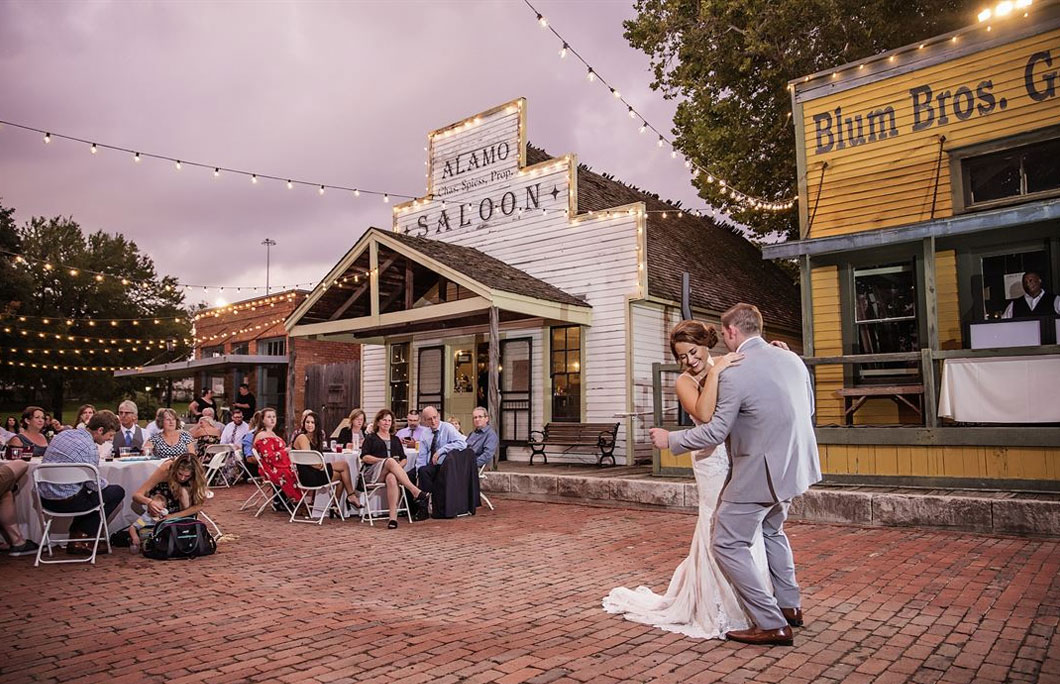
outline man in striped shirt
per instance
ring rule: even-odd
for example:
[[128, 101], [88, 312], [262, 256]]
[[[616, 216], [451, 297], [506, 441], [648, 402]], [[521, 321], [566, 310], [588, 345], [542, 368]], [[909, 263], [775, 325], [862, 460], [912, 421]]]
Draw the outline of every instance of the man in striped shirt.
[[[98, 466], [99, 458], [98, 445], [112, 441], [116, 432], [120, 429], [120, 423], [115, 413], [104, 410], [93, 415], [85, 429], [65, 430], [55, 436], [45, 451], [42, 462], [60, 464], [89, 464]], [[88, 510], [99, 504], [99, 494], [95, 489], [95, 482], [56, 484], [42, 482], [38, 485], [44, 509], [62, 513], [71, 513]], [[94, 537], [99, 529], [100, 521], [98, 510], [73, 518], [70, 527], [70, 540]], [[108, 485], [101, 477], [102, 497], [108, 520], [121, 504], [126, 493], [120, 485]], [[67, 545], [67, 553], [74, 555], [91, 555], [91, 546], [84, 542], [70, 541]]]

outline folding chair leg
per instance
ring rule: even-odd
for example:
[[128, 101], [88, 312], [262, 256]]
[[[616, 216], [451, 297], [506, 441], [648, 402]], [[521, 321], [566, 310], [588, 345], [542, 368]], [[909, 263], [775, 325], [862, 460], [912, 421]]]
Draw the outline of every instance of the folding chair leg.
[[408, 493], [406, 489], [402, 486], [401, 488], [403, 501], [407, 518], [410, 525], [413, 521], [411, 514], [411, 511], [408, 500]]
[[491, 511], [495, 510], [493, 506], [488, 497], [480, 492], [480, 498]]

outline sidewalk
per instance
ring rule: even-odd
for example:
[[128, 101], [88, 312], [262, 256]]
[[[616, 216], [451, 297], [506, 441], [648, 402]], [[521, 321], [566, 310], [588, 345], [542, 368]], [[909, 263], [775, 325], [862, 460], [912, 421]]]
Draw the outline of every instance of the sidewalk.
[[[964, 531], [1060, 538], [1060, 493], [1023, 493], [977, 490], [961, 490], [825, 485], [817, 485], [793, 502], [791, 518], [803, 521], [873, 526], [926, 527]], [[671, 510], [695, 513], [697, 504], [697, 491], [694, 481], [688, 478], [652, 477], [650, 466], [597, 467], [593, 465], [543, 464], [531, 466], [527, 463], [501, 462], [499, 471], [487, 473], [482, 485], [483, 491], [526, 500]]]
[[0, 631], [3, 635], [1, 682], [165, 682], [172, 684], [243, 682], [350, 682], [468, 684], [567, 684], [752, 682], [1060, 682], [1060, 542], [918, 529], [866, 528], [800, 523], [789, 524], [808, 619], [791, 648], [765, 648], [687, 639], [603, 613], [599, 601], [612, 586], [644, 583], [660, 591], [687, 550], [696, 518], [673, 512], [533, 503], [495, 497], [496, 512], [481, 509], [477, 517], [403, 525], [396, 531], [328, 520], [322, 526], [290, 524], [272, 513], [257, 519], [236, 509], [249, 492], [244, 487], [219, 491], [208, 509], [229, 536], [216, 555], [188, 562], [149, 561], [120, 550], [90, 566], [32, 567], [32, 559], [0, 557]]

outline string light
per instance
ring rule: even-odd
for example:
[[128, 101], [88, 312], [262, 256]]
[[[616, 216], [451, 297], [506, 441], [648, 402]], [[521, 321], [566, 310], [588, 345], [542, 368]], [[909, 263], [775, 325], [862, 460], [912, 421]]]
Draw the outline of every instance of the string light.
[[569, 47], [565, 42], [559, 52], [559, 55], [561, 59], [565, 59], [567, 55], [569, 48]]
[[217, 163], [194, 162], [161, 154], [140, 151], [118, 145], [103, 143], [65, 134], [55, 133], [39, 128], [15, 122], [0, 120], [0, 124], [22, 130], [42, 134], [44, 143], [50, 143], [53, 137], [73, 142], [85, 144], [93, 153], [97, 150], [105, 149], [130, 154], [135, 162], [139, 163], [144, 157], [172, 163], [177, 171], [181, 170], [185, 165], [208, 170], [218, 177], [222, 172], [233, 175], [240, 175], [250, 178], [252, 183], [257, 184], [259, 180], [273, 180], [285, 183], [290, 190], [296, 184], [318, 187], [322, 185], [328, 189], [352, 192], [359, 197], [362, 192], [379, 196], [387, 194], [404, 199], [414, 199], [414, 195], [365, 189], [289, 178], [285, 176], [264, 174], [225, 166]]
[[78, 372], [108, 372], [137, 369], [142, 368], [135, 366], [83, 366], [77, 365], [55, 364], [21, 361], [7, 360], [8, 365], [14, 367], [22, 367], [45, 370], [52, 370], [69, 372], [73, 371]]
[[[642, 116], [631, 103], [625, 100], [616, 86], [608, 82], [580, 55], [554, 27], [548, 26], [548, 30], [562, 43], [560, 54], [563, 58], [568, 50], [587, 68], [587, 80], [591, 82], [598, 80], [608, 88], [614, 98], [626, 106], [631, 119], [639, 117], [643, 120], [640, 130], [643, 134], [650, 127], [659, 137], [657, 144], [658, 148], [667, 143], [672, 149], [672, 158], [677, 158], [677, 149], [674, 142], [666, 138], [660, 130], [647, 122], [646, 117]], [[768, 201], [734, 190], [730, 190], [729, 195], [746, 209], [754, 208], [777, 211], [791, 208], [795, 202], [795, 198], [781, 202]], [[687, 159], [686, 168], [694, 169], [693, 173], [702, 172], [706, 174], [706, 170], [693, 161]], [[524, 4], [538, 16], [542, 16], [529, 0], [523, 0]]]

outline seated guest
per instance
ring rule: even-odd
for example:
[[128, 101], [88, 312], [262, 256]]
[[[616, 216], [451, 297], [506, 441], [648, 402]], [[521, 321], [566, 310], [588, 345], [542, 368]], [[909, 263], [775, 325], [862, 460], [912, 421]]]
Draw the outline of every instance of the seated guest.
[[[99, 456], [97, 445], [113, 439], [120, 426], [119, 420], [112, 412], [104, 410], [96, 413], [90, 421], [86, 430], [69, 430], [59, 433], [48, 447], [43, 458], [43, 463], [84, 463], [98, 466]], [[39, 488], [42, 504], [47, 509], [63, 513], [85, 511], [97, 505], [101, 494], [107, 519], [120, 507], [125, 495], [124, 489], [118, 485], [110, 485], [101, 480], [103, 488], [99, 494], [94, 490], [95, 483], [54, 484], [41, 482]], [[99, 511], [95, 511], [73, 518], [70, 527], [70, 540], [94, 537], [100, 524]], [[91, 555], [91, 547], [87, 542], [70, 541], [65, 548], [70, 555]]]
[[230, 412], [231, 421], [225, 426], [220, 437], [220, 443], [241, 446], [244, 437], [250, 429], [248, 424], [244, 420], [244, 415], [242, 409], [237, 408], [233, 408]]
[[[431, 432], [431, 436], [426, 440], [420, 442], [421, 446], [417, 461], [417, 484], [428, 493], [433, 492], [435, 480], [447, 453], [465, 449], [467, 444], [463, 436], [448, 423], [441, 421], [438, 411], [432, 406], [427, 406], [421, 413], [424, 424]], [[426, 519], [428, 512], [426, 506], [418, 506], [417, 518]]]
[[257, 458], [254, 456], [253, 443], [254, 436], [261, 422], [261, 411], [256, 411], [253, 415], [249, 423], [248, 429], [242, 438], [241, 443], [243, 458], [248, 470], [253, 477], [259, 477]]
[[165, 407], [162, 411], [162, 419], [163, 427], [161, 432], [151, 439], [152, 449], [155, 456], [159, 458], [173, 458], [188, 453], [194, 453], [194, 440], [188, 432], [179, 428], [179, 420], [175, 411]]
[[396, 434], [405, 446], [413, 447], [413, 441], [421, 443], [430, 438], [432, 432], [424, 426], [420, 424], [420, 412], [416, 409], [410, 409], [407, 415], [407, 423], [405, 428], [398, 430]]
[[454, 428], [457, 432], [463, 435], [462, 431], [462, 427], [459, 419], [454, 415], [449, 417], [448, 421]]
[[486, 409], [482, 407], [476, 407], [472, 414], [474, 428], [466, 440], [468, 448], [472, 449], [475, 453], [476, 463], [479, 468], [494, 461], [497, 452], [499, 441], [497, 434], [490, 425], [490, 418]]
[[57, 433], [62, 431], [63, 427], [60, 422], [49, 413], [45, 412], [44, 425], [42, 432], [48, 441], [50, 442]]
[[260, 459], [259, 466], [261, 474], [279, 488], [285, 496], [294, 501], [300, 500], [301, 492], [297, 487], [286, 444], [274, 431], [277, 423], [276, 409], [266, 408], [261, 411], [260, 423], [253, 435], [252, 444]]
[[145, 442], [151, 440], [156, 435], [162, 432], [163, 426], [162, 422], [165, 409], [166, 408], [162, 407], [157, 409], [155, 419], [149, 423], [144, 429], [144, 436]]
[[114, 453], [120, 453], [120, 448], [128, 448], [135, 452], [141, 452], [145, 440], [144, 433], [137, 423], [138, 413], [137, 405], [128, 399], [120, 403], [118, 407], [118, 418], [120, 422], [120, 429], [115, 433], [112, 445]]
[[9, 432], [14, 434], [19, 431], [19, 420], [14, 416], [9, 416], [5, 421], [3, 429]]
[[95, 409], [93, 405], [89, 404], [85, 404], [79, 407], [75, 424], [75, 428], [83, 429], [86, 427], [88, 422], [95, 413]]
[[[173, 459], [163, 462], [148, 479], [132, 496], [133, 501], [144, 506], [146, 517], [156, 522], [164, 519], [195, 516], [202, 509], [207, 497], [206, 479], [202, 466], [193, 454], [185, 453]], [[135, 522], [129, 531], [134, 540], [138, 540], [138, 529], [134, 534]]]
[[1054, 295], [1043, 289], [1041, 276], [1035, 271], [1026, 271], [1022, 277], [1022, 285], [1025, 295], [1010, 301], [1002, 316], [1003, 319], [1051, 316], [1060, 316], [1060, 295]]
[[18, 427], [17, 426], [17, 421], [15, 421], [14, 430], [9, 430], [8, 428], [13, 417], [9, 417], [9, 422], [5, 423], [5, 427], [0, 427], [0, 446], [6, 445], [9, 440], [17, 434]]
[[365, 483], [372, 484], [385, 480], [389, 512], [388, 529], [398, 528], [397, 515], [397, 505], [400, 494], [399, 486], [404, 486], [416, 500], [419, 508], [427, 509], [427, 493], [414, 485], [405, 471], [405, 456], [403, 447], [398, 437], [391, 433], [394, 421], [393, 413], [388, 409], [382, 409], [376, 414], [373, 424], [373, 430], [366, 438], [362, 448], [362, 477]]
[[27, 406], [22, 413], [21, 428], [18, 434], [10, 438], [7, 443], [7, 448], [16, 447], [32, 450], [32, 456], [42, 456], [48, 446], [49, 442], [43, 431], [45, 427], [45, 413], [42, 408], [35, 406]]
[[348, 424], [341, 429], [337, 437], [338, 442], [342, 448], [349, 444], [353, 444], [353, 449], [360, 449], [367, 435], [365, 428], [366, 424], [366, 415], [364, 410], [360, 408], [355, 408], [350, 413], [347, 419]]
[[[298, 476], [303, 485], [310, 487], [322, 486], [330, 482], [341, 482], [347, 496], [347, 501], [352, 509], [360, 509], [358, 502], [359, 497], [354, 487], [348, 465], [345, 461], [325, 464], [326, 468], [298, 464]], [[296, 450], [307, 450], [324, 452], [325, 431], [319, 426], [318, 415], [311, 411], [302, 418], [300, 433], [293, 442], [292, 448]]]
[[25, 474], [28, 469], [28, 464], [22, 460], [0, 462], [0, 530], [3, 536], [0, 540], [4, 542], [0, 547], [0, 551], [5, 551], [11, 556], [22, 556], [36, 553], [39, 547], [34, 541], [25, 539], [19, 529], [14, 498], [16, 484]]
[[205, 408], [210, 408], [216, 411], [216, 407], [213, 401], [213, 394], [212, 390], [208, 388], [204, 388], [201, 393], [201, 396], [189, 403], [188, 414], [190, 422], [197, 422]]
[[201, 458], [205, 457], [207, 447], [220, 443], [222, 430], [214, 419], [214, 408], [207, 407], [203, 409], [200, 418], [188, 431], [192, 438], [196, 440], [196, 451]]

